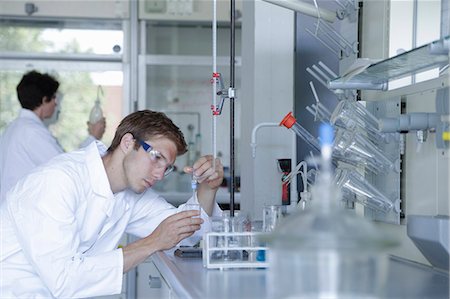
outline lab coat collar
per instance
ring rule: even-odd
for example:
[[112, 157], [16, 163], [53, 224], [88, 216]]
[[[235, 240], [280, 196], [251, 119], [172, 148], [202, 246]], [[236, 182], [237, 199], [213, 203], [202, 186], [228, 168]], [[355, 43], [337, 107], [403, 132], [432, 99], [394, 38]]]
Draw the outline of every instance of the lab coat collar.
[[107, 175], [104, 166], [103, 162], [101, 157], [106, 154], [107, 147], [101, 142], [97, 140], [86, 147], [86, 163], [93, 192], [97, 195], [102, 197], [106, 199], [105, 204], [105, 213], [110, 217], [112, 214], [114, 207], [114, 195], [111, 189]]
[[43, 122], [33, 111], [28, 109], [22, 108], [19, 113], [19, 117], [21, 118], [25, 118], [30, 119], [38, 123], [43, 126], [45, 126]]

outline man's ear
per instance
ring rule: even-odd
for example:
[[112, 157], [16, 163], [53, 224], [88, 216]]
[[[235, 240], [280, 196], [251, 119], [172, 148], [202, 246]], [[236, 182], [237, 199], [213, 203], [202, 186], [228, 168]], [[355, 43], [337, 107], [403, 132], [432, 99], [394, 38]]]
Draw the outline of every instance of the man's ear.
[[130, 133], [126, 133], [126, 134], [122, 136], [120, 144], [120, 146], [123, 152], [129, 152], [134, 149], [135, 141], [135, 140], [132, 134]]

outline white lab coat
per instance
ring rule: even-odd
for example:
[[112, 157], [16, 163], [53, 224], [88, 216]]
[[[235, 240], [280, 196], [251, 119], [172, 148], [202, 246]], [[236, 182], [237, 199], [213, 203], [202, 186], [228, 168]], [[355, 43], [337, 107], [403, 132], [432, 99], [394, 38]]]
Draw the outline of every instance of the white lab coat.
[[[53, 297], [66, 298], [100, 296], [120, 293], [122, 289], [123, 267], [123, 250], [117, 247], [124, 232], [141, 237], [147, 236], [168, 216], [174, 214], [178, 210], [151, 189], [140, 195], [128, 190], [113, 194], [110, 188], [99, 151], [100, 142], [95, 142], [84, 149], [55, 157], [44, 167], [38, 167], [16, 185], [0, 204], [1, 238], [0, 262], [2, 270], [0, 282], [0, 298], [49, 298]], [[214, 208], [213, 215], [222, 215], [217, 203]], [[207, 225], [202, 225], [202, 230], [196, 234], [203, 234]], [[187, 202], [197, 202], [194, 196]], [[201, 217], [208, 217], [204, 211]]]
[[26, 175], [34, 168], [48, 161], [55, 156], [64, 151], [41, 120], [33, 111], [26, 109], [21, 109], [18, 117], [9, 125], [0, 139], [0, 201], [2, 201], [6, 193], [18, 180]]
[[97, 140], [94, 136], [90, 135], [80, 144], [80, 146], [78, 147], [82, 148], [87, 146], [93, 142]]

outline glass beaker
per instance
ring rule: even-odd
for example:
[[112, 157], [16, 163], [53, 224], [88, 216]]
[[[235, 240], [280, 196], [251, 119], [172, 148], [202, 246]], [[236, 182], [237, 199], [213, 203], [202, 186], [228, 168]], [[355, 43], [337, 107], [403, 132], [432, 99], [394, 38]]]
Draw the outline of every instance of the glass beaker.
[[345, 169], [337, 168], [335, 171], [335, 181], [336, 185], [344, 190], [344, 192], [348, 192], [352, 193], [356, 195], [356, 201], [367, 207], [375, 210], [381, 212], [386, 213], [390, 211], [393, 207], [393, 203], [375, 187], [371, 184], [360, 174], [356, 170], [350, 169]]
[[341, 128], [336, 129], [336, 136], [334, 141], [333, 156], [337, 157], [341, 156], [345, 159], [367, 167], [371, 171], [377, 174], [380, 173], [384, 173], [394, 169], [394, 163], [388, 159], [385, 155], [376, 145], [355, 132], [351, 132]]
[[272, 232], [280, 221], [282, 217], [282, 206], [280, 205], [266, 205], [263, 209], [263, 231], [266, 232]]
[[197, 203], [186, 203], [183, 207], [183, 211], [185, 211], [194, 210], [199, 212], [199, 214], [198, 216], [194, 216], [192, 217], [197, 218], [201, 217], [201, 205]]

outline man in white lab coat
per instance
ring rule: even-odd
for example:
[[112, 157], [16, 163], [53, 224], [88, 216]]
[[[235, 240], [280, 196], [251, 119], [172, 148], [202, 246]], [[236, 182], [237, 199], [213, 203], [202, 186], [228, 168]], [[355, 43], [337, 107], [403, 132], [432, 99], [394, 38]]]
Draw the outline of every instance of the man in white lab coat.
[[[170, 172], [177, 156], [186, 152], [186, 144], [180, 130], [162, 113], [145, 110], [133, 113], [123, 119], [108, 150], [98, 141], [83, 149], [70, 153], [59, 155], [46, 164], [37, 168], [14, 186], [0, 205], [1, 232], [0, 257], [0, 298], [75, 298], [117, 294], [121, 292], [123, 274], [158, 251], [172, 248], [182, 240], [193, 235], [205, 226], [203, 219], [192, 217], [199, 215], [199, 211], [181, 211], [173, 207], [150, 188]], [[187, 203], [201, 203], [203, 217], [221, 214], [220, 209], [215, 201], [215, 195], [223, 179], [223, 167], [218, 159], [214, 164], [212, 156], [204, 156], [184, 170], [201, 178], [196, 196], [189, 199]], [[119, 249], [118, 243], [125, 232], [142, 238]]]
[[51, 117], [53, 114], [57, 105], [56, 93], [59, 86], [59, 82], [49, 75], [32, 71], [25, 74], [22, 78], [17, 87], [17, 95], [22, 108], [17, 118], [9, 125], [0, 139], [0, 201], [2, 201], [6, 193], [18, 180], [26, 175], [34, 168], [46, 162], [64, 151], [44, 124], [43, 120]]

